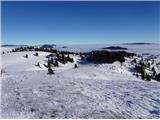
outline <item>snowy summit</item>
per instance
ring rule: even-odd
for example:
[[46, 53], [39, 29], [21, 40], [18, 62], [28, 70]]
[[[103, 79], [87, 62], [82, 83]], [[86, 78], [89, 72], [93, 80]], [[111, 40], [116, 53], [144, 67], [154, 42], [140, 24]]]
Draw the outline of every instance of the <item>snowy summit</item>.
[[[153, 75], [152, 69], [154, 66], [156, 73], [154, 74], [158, 74], [160, 69], [160, 54], [155, 53], [160, 49], [155, 45], [148, 45], [146, 49], [150, 48], [149, 52], [139, 50], [137, 45], [123, 45], [121, 46], [127, 48], [127, 52], [131, 52], [136, 54], [130, 57], [126, 57], [124, 62], [115, 61], [112, 63], [93, 61], [97, 59], [91, 59], [89, 52], [92, 49], [92, 55], [97, 55], [93, 51], [105, 47], [102, 45], [94, 49], [94, 46], [89, 46], [85, 48], [87, 46], [79, 46], [79, 50], [79, 51], [83, 48], [88, 49], [86, 52], [82, 51], [83, 52], [72, 51], [75, 46], [67, 46], [67, 48], [57, 47], [57, 49], [50, 48], [20, 47], [2, 47], [2, 65], [1, 76], [2, 80], [1, 84], [2, 88], [2, 100], [1, 105], [2, 109], [1, 118], [160, 118], [160, 89], [159, 78], [151, 77], [142, 79], [142, 73], [137, 71], [136, 66], [141, 60], [145, 65], [145, 61], [148, 60], [147, 64], [150, 63], [149, 67], [145, 67], [146, 75]], [[143, 45], [143, 50], [145, 50], [147, 46]], [[76, 46], [75, 51], [78, 47]]]

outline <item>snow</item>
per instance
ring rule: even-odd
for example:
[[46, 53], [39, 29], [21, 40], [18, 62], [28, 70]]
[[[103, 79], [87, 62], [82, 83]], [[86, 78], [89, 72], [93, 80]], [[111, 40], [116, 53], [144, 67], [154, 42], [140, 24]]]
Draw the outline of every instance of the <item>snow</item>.
[[[44, 64], [45, 62], [43, 58], [47, 55], [49, 54], [45, 52], [39, 52], [39, 57], [34, 56], [33, 54], [37, 53], [35, 52], [14, 52], [12, 53], [4, 54], [2, 57], [2, 66], [3, 68], [7, 70], [7, 72], [14, 72], [23, 71], [23, 70], [25, 71], [37, 69], [37, 70], [41, 70], [40, 68], [36, 67], [36, 65], [39, 61], [41, 63], [39, 64]], [[29, 57], [27, 58], [24, 57], [27, 53]], [[10, 68], [8, 69], [5, 68]]]
[[[133, 67], [129, 64], [131, 60], [126, 58], [126, 62], [122, 64], [117, 61], [112, 64], [100, 64], [98, 65], [86, 63], [81, 63], [78, 56], [73, 56], [75, 61], [74, 63], [60, 64], [60, 67], [54, 69], [56, 74], [52, 75], [47, 75], [47, 69], [45, 66], [47, 58], [45, 57], [50, 53], [44, 52], [38, 52], [39, 56], [32, 55], [36, 52], [15, 52], [13, 53], [2, 54], [2, 67], [5, 72], [2, 76], [1, 87], [2, 87], [1, 92], [2, 97], [1, 104], [1, 117], [4, 118], [160, 118], [160, 86], [159, 82], [153, 81], [148, 82], [134, 76], [133, 76], [131, 71], [129, 71]], [[78, 64], [78, 68], [76, 70], [74, 67], [75, 62]], [[22, 57], [28, 54], [28, 58]], [[154, 54], [155, 49], [150, 51]], [[39, 61], [40, 67], [36, 66]], [[134, 51], [138, 51], [138, 47]], [[87, 48], [85, 45], [86, 49], [90, 49], [92, 48]]]

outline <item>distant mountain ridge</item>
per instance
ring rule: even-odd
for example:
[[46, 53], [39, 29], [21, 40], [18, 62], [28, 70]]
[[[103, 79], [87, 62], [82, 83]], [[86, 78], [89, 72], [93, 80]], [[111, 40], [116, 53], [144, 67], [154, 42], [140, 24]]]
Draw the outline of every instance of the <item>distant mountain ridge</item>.
[[49, 44], [35, 45], [21, 45], [7, 44], [3, 44], [5, 45], [1, 45], [1, 47], [18, 47], [22, 46], [23, 47], [32, 46], [36, 46], [39, 47], [37, 46], [44, 48], [52, 48], [56, 46], [56, 44]]
[[8, 44], [4, 44], [6, 45], [1, 45], [1, 47], [19, 47], [20, 46], [27, 47], [29, 45], [16, 45]]
[[149, 45], [154, 44], [156, 43], [123, 43], [123, 45]]
[[40, 48], [53, 48], [57, 45], [55, 44], [45, 44], [40, 46], [42, 47]]
[[128, 49], [123, 47], [117, 46], [111, 46], [109, 47], [105, 47], [101, 49], [105, 49], [116, 50], [128, 50]]

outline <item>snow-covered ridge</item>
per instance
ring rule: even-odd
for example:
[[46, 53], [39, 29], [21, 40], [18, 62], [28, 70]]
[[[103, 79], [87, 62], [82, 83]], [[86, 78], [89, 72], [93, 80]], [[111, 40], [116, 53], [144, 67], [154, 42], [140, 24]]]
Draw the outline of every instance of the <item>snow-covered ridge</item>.
[[[82, 63], [79, 55], [73, 55], [74, 61], [73, 63], [69, 62], [65, 64], [59, 63], [59, 67], [53, 67], [55, 74], [53, 75], [47, 75], [48, 70], [45, 66], [47, 60], [46, 56], [51, 53], [45, 52], [38, 52], [38, 56], [35, 56], [35, 51], [26, 51], [24, 52], [15, 52], [2, 54], [2, 67], [4, 70], [2, 77], [2, 104], [1, 102], [2, 113], [1, 114], [2, 118], [160, 118], [160, 86], [159, 82], [153, 81], [148, 82], [143, 80], [139, 77], [133, 76], [131, 61], [128, 57], [125, 62], [122, 64], [117, 61], [112, 64], [96, 64]], [[160, 49], [153, 46], [144, 46], [144, 49], [134, 46], [136, 47], [129, 47], [130, 51], [137, 51], [137, 53], [146, 53], [151, 52], [148, 54], [158, 55], [156, 51]], [[62, 48], [63, 46], [55, 48], [61, 50], [88, 51], [103, 48], [103, 46], [89, 47], [85, 47], [87, 46], [75, 47], [77, 46], [69, 47], [69, 46]], [[158, 63], [160, 61], [159, 56], [155, 59]], [[78, 68], [74, 69], [74, 64], [78, 64]], [[13, 50], [10, 48], [5, 48], [6, 51]], [[38, 61], [40, 63], [40, 67], [36, 66]], [[28, 58], [23, 57], [27, 54]]]

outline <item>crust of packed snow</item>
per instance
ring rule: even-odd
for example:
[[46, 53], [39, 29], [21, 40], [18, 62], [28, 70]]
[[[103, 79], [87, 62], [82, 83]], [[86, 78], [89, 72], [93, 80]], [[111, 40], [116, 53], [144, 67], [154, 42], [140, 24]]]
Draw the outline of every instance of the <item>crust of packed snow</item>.
[[[47, 75], [47, 69], [45, 66], [47, 58], [45, 57], [50, 53], [44, 52], [38, 52], [39, 56], [32, 55], [36, 52], [15, 52], [13, 53], [2, 54], [2, 67], [5, 72], [1, 77], [2, 78], [1, 85], [2, 89], [1, 90], [2, 99], [1, 100], [1, 117], [4, 118], [160, 118], [160, 86], [159, 82], [153, 81], [148, 82], [136, 77], [132, 75], [132, 72], [130, 72], [131, 67], [129, 64], [129, 59], [124, 63], [115, 62], [112, 64], [97, 64], [81, 63], [79, 56], [73, 56], [75, 61], [74, 63], [60, 64], [60, 67], [54, 69], [56, 74], [52, 75]], [[76, 70], [74, 67], [75, 62], [78, 64], [78, 68]], [[40, 62], [40, 67], [36, 66], [37, 62]], [[28, 53], [28, 58], [23, 57]]]

